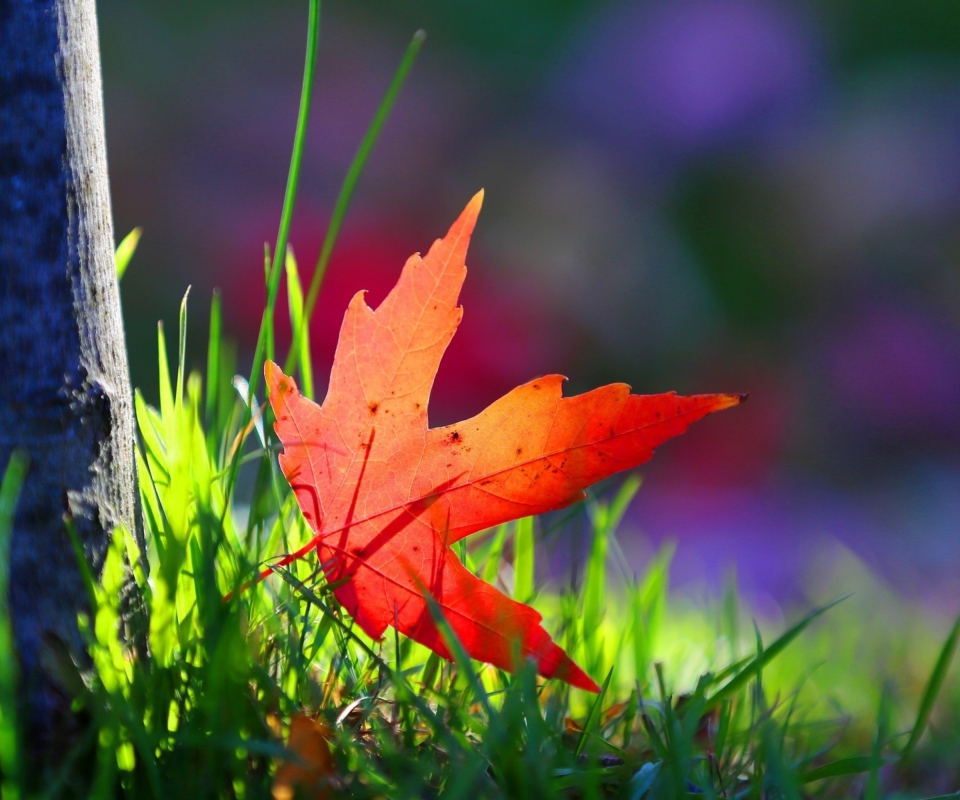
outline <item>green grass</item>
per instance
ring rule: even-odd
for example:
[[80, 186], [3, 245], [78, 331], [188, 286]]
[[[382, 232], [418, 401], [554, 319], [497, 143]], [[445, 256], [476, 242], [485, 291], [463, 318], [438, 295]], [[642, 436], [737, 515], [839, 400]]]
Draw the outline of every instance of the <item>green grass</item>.
[[[531, 518], [481, 534], [459, 551], [468, 568], [544, 613], [546, 627], [604, 688], [595, 696], [537, 677], [529, 667], [512, 676], [469, 660], [435, 606], [430, 607], [455, 657], [451, 664], [390, 630], [382, 642], [370, 641], [339, 608], [314, 558], [298, 561], [260, 584], [241, 590], [262, 565], [303, 545], [311, 535], [277, 466], [269, 415], [256, 394], [263, 356], [273, 350], [274, 309], [285, 274], [295, 343], [287, 358], [313, 393], [307, 330], [326, 263], [363, 166], [423, 39], [416, 35], [349, 173], [306, 297], [287, 238], [309, 101], [320, 8], [312, 3], [303, 99], [278, 241], [265, 270], [267, 304], [250, 381], [237, 377], [236, 349], [223, 337], [219, 294], [212, 297], [205, 378], [184, 364], [188, 331], [187, 297], [180, 310], [176, 363], [171, 371], [164, 328], [158, 328], [159, 396], [153, 406], [137, 392], [138, 463], [147, 548], [143, 555], [127, 531], [115, 535], [101, 576], [93, 577], [78, 551], [90, 598], [90, 611], [78, 620], [93, 665], [82, 670], [65, 661], [56, 666], [57, 680], [73, 695], [77, 722], [61, 761], [33, 774], [23, 769], [15, 662], [9, 645], [0, 648], [0, 781], [4, 798], [269, 798], [279, 769], [287, 762], [306, 768], [328, 749], [330, 761], [299, 796], [379, 798], [679, 798], [926, 797], [960, 789], [960, 691], [949, 672], [960, 629], [904, 604], [851, 558], [812, 591], [809, 607], [754, 619], [731, 579], [721, 597], [697, 601], [669, 591], [671, 546], [652, 554], [643, 564], [628, 563], [618, 545], [617, 531], [640, 482], [634, 476], [574, 510], [591, 533], [578, 581], [536, 582], [541, 540], [558, 535], [563, 520], [543, 532]], [[25, 465], [19, 457], [11, 463], [0, 491], [0, 572], [6, 569], [11, 516]], [[147, 615], [124, 623], [119, 589], [135, 580]], [[287, 732], [305, 716], [317, 721], [310, 748], [286, 749]], [[0, 575], [0, 644], [9, 639], [5, 573]], [[136, 239], [117, 258], [125, 269]]]
[[[208, 372], [219, 384], [204, 392], [200, 373], [188, 373], [182, 362], [188, 330], [186, 301], [181, 309], [178, 363], [170, 367], [163, 328], [159, 332], [160, 394], [157, 408], [135, 397], [141, 440], [138, 458], [148, 546], [149, 579], [131, 535], [115, 536], [100, 580], [88, 576], [91, 612], [80, 619], [94, 668], [64, 676], [84, 725], [63, 762], [38, 787], [15, 769], [4, 773], [4, 797], [270, 797], [274, 772], [286, 757], [284, 734], [290, 720], [303, 713], [325, 721], [335, 766], [323, 791], [357, 797], [689, 797], [695, 790], [709, 797], [925, 796], [956, 787], [960, 765], [954, 746], [960, 739], [960, 694], [947, 676], [958, 628], [941, 641], [921, 611], [906, 609], [856, 565], [842, 571], [859, 592], [834, 608], [827, 604], [786, 620], [760, 620], [756, 629], [734, 588], [715, 602], [696, 603], [669, 593], [670, 548], [657, 552], [635, 579], [617, 544], [617, 527], [639, 483], [631, 478], [609, 496], [593, 496], [581, 510], [593, 537], [579, 586], [535, 583], [536, 525], [527, 519], [475, 537], [464, 557], [470, 568], [540, 608], [550, 629], [605, 688], [598, 697], [537, 677], [529, 670], [513, 676], [470, 661], [451, 638], [452, 665], [392, 632], [381, 642], [370, 641], [340, 612], [313, 559], [301, 561], [257, 586], [237, 592], [263, 562], [303, 544], [311, 536], [276, 465], [270, 426], [249, 425], [242, 397], [225, 377], [236, 372], [227, 349], [212, 341], [209, 348], [222, 362]], [[137, 654], [121, 633], [120, 587], [130, 569], [147, 605], [149, 655]], [[226, 487], [235, 461], [253, 486], [242, 508]], [[7, 525], [17, 477], [14, 473], [0, 492], [0, 526]], [[12, 679], [5, 670], [0, 719], [7, 725]]]

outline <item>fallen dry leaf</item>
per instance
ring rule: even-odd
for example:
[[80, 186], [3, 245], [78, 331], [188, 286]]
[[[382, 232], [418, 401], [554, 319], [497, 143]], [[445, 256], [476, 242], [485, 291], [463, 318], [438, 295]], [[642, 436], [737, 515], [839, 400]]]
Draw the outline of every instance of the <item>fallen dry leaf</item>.
[[264, 369], [283, 451], [278, 461], [315, 536], [306, 546], [280, 560], [280, 567], [316, 549], [338, 601], [368, 635], [378, 640], [389, 624], [448, 659], [451, 654], [429, 611], [423, 591], [431, 593], [469, 656], [512, 671], [517, 656], [534, 659], [540, 673], [593, 692], [599, 688], [549, 637], [536, 610], [515, 601], [467, 571], [449, 546], [470, 534], [510, 520], [564, 507], [584, 498], [583, 489], [604, 478], [650, 459], [654, 448], [709, 413], [738, 404], [744, 396], [727, 394], [680, 397], [674, 393], [646, 396], [631, 395], [626, 384], [613, 384], [570, 398], [562, 397], [562, 375], [548, 375], [519, 386], [470, 420], [440, 428], [429, 428], [426, 408], [439, 363], [460, 322], [463, 310], [456, 304], [466, 272], [465, 257], [483, 197], [475, 196], [444, 238], [435, 242], [425, 257], [414, 255], [407, 262], [397, 284], [375, 312], [366, 305], [363, 291], [355, 295], [345, 314], [326, 397], [321, 407], [301, 395], [294, 381], [270, 361]]
[[296, 757], [297, 761], [284, 761], [278, 768], [273, 781], [272, 794], [275, 800], [292, 800], [297, 794], [305, 800], [326, 800], [329, 796], [329, 779], [334, 774], [335, 766], [328, 742], [331, 732], [325, 722], [316, 720], [304, 714], [292, 717], [286, 746]]

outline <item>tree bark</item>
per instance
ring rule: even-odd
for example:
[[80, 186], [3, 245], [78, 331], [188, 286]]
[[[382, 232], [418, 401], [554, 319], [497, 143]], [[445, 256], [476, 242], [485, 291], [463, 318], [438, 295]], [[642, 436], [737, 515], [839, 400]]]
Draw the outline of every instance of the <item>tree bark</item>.
[[133, 411], [118, 287], [113, 257], [114, 243], [108, 183], [95, 0], [0, 0], [0, 370], [0, 464], [6, 464], [14, 447], [27, 450], [32, 461], [17, 509], [11, 545], [10, 601], [33, 750], [42, 750], [64, 708], [64, 697], [43, 666], [47, 646], [57, 639], [79, 655], [83, 650], [75, 617], [88, 603], [63, 516], [70, 516], [96, 574], [100, 570], [113, 530], [121, 523], [142, 540], [135, 472]]

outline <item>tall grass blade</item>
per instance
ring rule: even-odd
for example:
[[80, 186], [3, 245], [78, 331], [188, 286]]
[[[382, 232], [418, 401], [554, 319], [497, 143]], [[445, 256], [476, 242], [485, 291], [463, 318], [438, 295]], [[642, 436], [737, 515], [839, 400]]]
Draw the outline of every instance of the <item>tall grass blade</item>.
[[872, 748], [870, 769], [864, 792], [864, 800], [882, 800], [880, 770], [884, 763], [882, 752], [887, 740], [890, 720], [890, 685], [884, 685], [879, 702], [876, 731]]
[[587, 668], [590, 673], [599, 669], [603, 644], [601, 625], [607, 593], [606, 575], [607, 571], [607, 559], [611, 530], [611, 508], [605, 504], [599, 503], [593, 507], [591, 515], [592, 519], [593, 534], [584, 577], [582, 622], [584, 647], [587, 654]]
[[509, 525], [505, 523], [497, 527], [487, 555], [483, 568], [481, 577], [488, 583], [494, 584], [500, 571], [502, 554]]
[[516, 521], [514, 531], [514, 599], [523, 603], [527, 603], [533, 598], [535, 591], [535, 550], [534, 517], [526, 517]]
[[301, 373], [303, 392], [306, 396], [311, 398], [315, 397], [309, 336], [309, 327], [303, 324], [304, 301], [298, 267], [294, 253], [293, 248], [288, 246], [286, 261], [286, 270], [288, 297], [288, 305], [292, 329], [294, 336], [291, 347], [298, 350], [298, 363]]
[[3, 771], [0, 780], [0, 797], [18, 800], [22, 797], [23, 781], [17, 708], [19, 693], [19, 678], [15, 650], [12, 621], [8, 602], [10, 577], [9, 572], [11, 542], [16, 504], [28, 469], [29, 457], [25, 451], [15, 450], [12, 454], [5, 470], [0, 488], [0, 763]]
[[805, 784], [824, 779], [864, 773], [869, 771], [875, 762], [873, 756], [856, 756], [837, 760], [802, 773], [799, 777], [800, 784]]
[[[163, 324], [161, 320], [158, 324], [158, 367], [160, 410], [162, 420], [169, 421], [173, 419], [174, 413], [174, 397], [170, 377], [167, 349]], [[172, 441], [174, 431], [165, 431], [167, 441]]]
[[634, 775], [628, 784], [626, 797], [630, 800], [640, 800], [652, 786], [661, 768], [662, 762], [648, 762], [641, 767]]
[[729, 645], [731, 658], [736, 659], [739, 655], [740, 627], [740, 603], [736, 570], [731, 570], [725, 581], [721, 606], [721, 634], [726, 638]]
[[281, 216], [271, 269], [268, 277], [267, 300], [256, 345], [249, 385], [251, 394], [255, 392], [258, 386], [264, 351], [273, 332], [274, 313], [297, 193], [312, 97], [320, 27], [320, 0], [309, 0], [308, 35], [299, 110]]
[[599, 693], [592, 704], [588, 717], [584, 725], [575, 750], [575, 756], [579, 757], [583, 751], [589, 738], [599, 726], [600, 715], [603, 702], [610, 684], [613, 674], [613, 668], [611, 667], [602, 685]]
[[628, 476], [622, 483], [609, 508], [607, 524], [611, 532], [616, 531], [620, 524], [630, 504], [636, 495], [642, 483], [642, 478], [638, 475], [634, 474]]
[[488, 720], [493, 719], [493, 710], [487, 693], [475, 670], [469, 657], [446, 618], [441, 608], [427, 588], [417, 580], [420, 591], [428, 606], [431, 615], [458, 667], [466, 678], [476, 698], [484, 708]]
[[207, 358], [207, 367], [205, 417], [208, 430], [216, 427], [216, 416], [219, 404], [222, 326], [222, 301], [219, 289], [214, 289], [212, 295], [210, 313]]
[[736, 675], [710, 698], [706, 702], [705, 710], [709, 711], [717, 706], [726, 698], [736, 693], [752, 678], [758, 675], [764, 666], [775, 658], [816, 619], [841, 602], [847, 599], [852, 595], [847, 594], [811, 612], [782, 635], [753, 659]]
[[262, 447], [266, 448], [266, 436], [263, 421], [263, 413], [264, 407], [259, 404], [255, 395], [250, 389], [246, 380], [241, 375], [235, 375], [232, 381], [233, 385], [248, 411], [248, 419], [255, 429]]
[[186, 291], [182, 299], [179, 314], [179, 339], [177, 381], [176, 385], [175, 406], [178, 410], [181, 407], [183, 394], [185, 371], [186, 345], [187, 329], [187, 305], [191, 287], [188, 286]]
[[[314, 312], [322, 282], [337, 239], [355, 190], [367, 162], [426, 37], [425, 31], [419, 29], [414, 35], [354, 157], [339, 191], [307, 294], [301, 326], [308, 328]], [[292, 348], [284, 367], [285, 373], [290, 374], [295, 370], [300, 354], [296, 348]], [[295, 341], [304, 335], [302, 331], [295, 331]]]
[[901, 754], [901, 761], [906, 761], [910, 757], [926, 729], [938, 696], [947, 676], [960, 636], [960, 617], [958, 617], [940, 652], [924, 691], [920, 702], [916, 719], [910, 736]]
[[122, 279], [135, 252], [142, 234], [142, 228], [136, 226], [124, 238], [117, 247], [115, 251], [115, 263], [118, 282]]
[[669, 586], [669, 568], [675, 548], [672, 544], [665, 544], [652, 562], [643, 581], [638, 585], [634, 584], [631, 588], [632, 633], [633, 637], [635, 675], [640, 684], [641, 689], [646, 686], [649, 667], [652, 661], [666, 605]]

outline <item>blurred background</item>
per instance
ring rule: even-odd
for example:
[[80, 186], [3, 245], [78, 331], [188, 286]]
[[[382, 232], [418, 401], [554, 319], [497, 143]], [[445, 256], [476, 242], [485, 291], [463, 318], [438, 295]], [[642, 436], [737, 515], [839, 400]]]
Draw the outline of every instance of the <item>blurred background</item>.
[[[555, 370], [569, 376], [569, 393], [620, 379], [641, 392], [749, 391], [749, 403], [700, 423], [641, 469], [646, 479], [625, 525], [622, 546], [638, 570], [658, 542], [677, 541], [674, 582], [712, 590], [735, 567], [743, 590], [758, 600], [801, 596], [842, 562], [858, 560], [900, 594], [933, 606], [960, 593], [960, 4], [934, 0], [359, 0], [324, 3], [318, 79], [291, 242], [308, 281], [340, 181], [413, 31], [422, 26], [430, 36], [365, 172], [327, 275], [312, 333], [319, 387], [324, 384], [346, 300], [361, 288], [378, 304], [413, 251], [426, 251], [480, 186], [488, 195], [469, 259], [464, 321], [438, 376], [430, 420], [437, 425], [472, 414], [521, 381]], [[202, 365], [210, 291], [222, 287], [228, 333], [249, 365], [263, 304], [263, 245], [275, 241], [300, 91], [307, 11], [304, 0], [100, 0], [109, 158], [118, 238], [138, 224], [145, 233], [122, 288], [134, 383], [156, 402], [156, 320], [173, 327], [182, 293], [191, 283], [191, 359]]]

